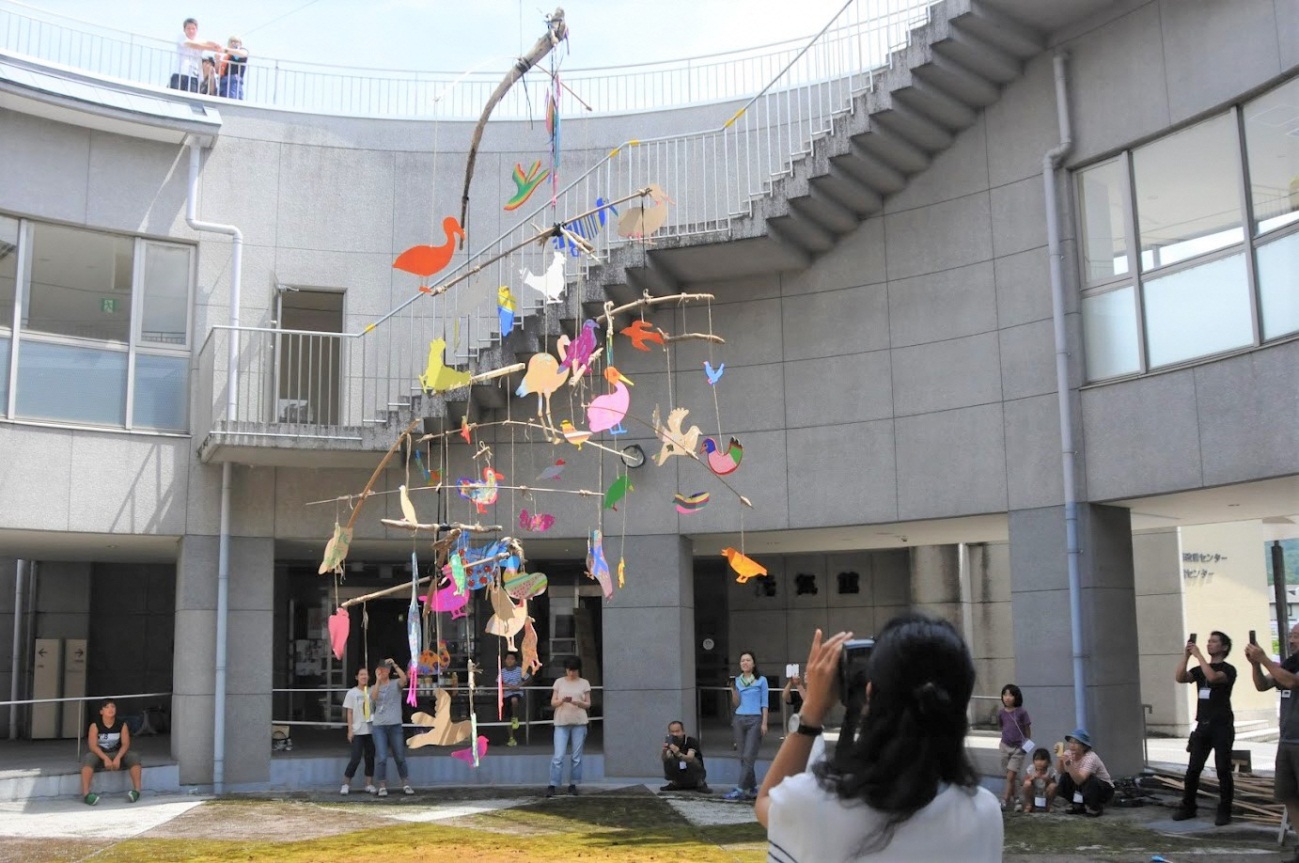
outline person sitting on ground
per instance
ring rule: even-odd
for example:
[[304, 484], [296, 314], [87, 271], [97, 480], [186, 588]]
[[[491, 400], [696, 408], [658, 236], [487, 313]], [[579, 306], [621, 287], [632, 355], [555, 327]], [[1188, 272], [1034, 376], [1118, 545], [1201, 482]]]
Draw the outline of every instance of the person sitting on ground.
[[668, 734], [663, 745], [662, 754], [664, 777], [668, 782], [661, 787], [660, 791], [694, 790], [703, 793], [711, 793], [706, 781], [706, 772], [703, 756], [697, 739], [686, 735], [683, 722], [675, 720], [668, 725]]
[[1025, 777], [1022, 787], [1022, 811], [1026, 813], [1037, 812], [1050, 812], [1057, 792], [1059, 775], [1051, 764], [1049, 751], [1045, 748], [1039, 747], [1033, 753], [1032, 761], [1026, 770]]
[[1114, 796], [1114, 785], [1109, 773], [1098, 755], [1093, 751], [1091, 738], [1085, 729], [1079, 728], [1066, 737], [1066, 746], [1057, 745], [1059, 779], [1058, 794], [1073, 803], [1068, 814], [1098, 817], [1103, 813], [1104, 806]]
[[117, 771], [124, 766], [128, 768], [133, 788], [128, 792], [127, 799], [133, 803], [139, 799], [141, 791], [142, 767], [138, 754], [131, 750], [131, 735], [125, 723], [117, 717], [117, 708], [114, 700], [108, 698], [102, 702], [99, 710], [100, 718], [90, 723], [87, 734], [87, 752], [83, 755], [81, 765], [81, 790], [84, 802], [88, 805], [97, 805], [100, 795], [90, 792], [93, 773], [102, 769]]

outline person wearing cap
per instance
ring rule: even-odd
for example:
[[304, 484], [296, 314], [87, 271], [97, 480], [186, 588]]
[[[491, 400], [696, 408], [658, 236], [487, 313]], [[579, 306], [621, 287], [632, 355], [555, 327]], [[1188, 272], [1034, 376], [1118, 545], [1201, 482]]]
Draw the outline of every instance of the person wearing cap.
[[[1284, 805], [1291, 824], [1299, 823], [1299, 711], [1296, 707], [1299, 689], [1299, 622], [1289, 631], [1287, 643], [1288, 657], [1281, 663], [1277, 663], [1256, 644], [1245, 645], [1245, 657], [1252, 665], [1252, 679], [1259, 692], [1275, 688], [1280, 691], [1280, 712], [1279, 741], [1275, 760], [1274, 799]], [[1292, 861], [1299, 863], [1299, 848]]]
[[[1190, 754], [1181, 804], [1172, 817], [1175, 822], [1195, 818], [1197, 811], [1197, 797], [1201, 773], [1210, 753], [1214, 753], [1216, 771], [1220, 787], [1215, 825], [1224, 826], [1231, 822], [1231, 809], [1234, 793], [1231, 758], [1235, 732], [1231, 695], [1237, 676], [1236, 668], [1225, 661], [1232, 647], [1232, 638], [1219, 631], [1212, 631], [1206, 643], [1208, 658], [1192, 640], [1187, 642], [1182, 660], [1178, 664], [1175, 679], [1179, 684], [1196, 684], [1198, 692], [1196, 726], [1188, 742], [1187, 750]], [[1187, 666], [1194, 657], [1198, 666], [1188, 670]]]
[[1098, 817], [1103, 813], [1104, 806], [1114, 796], [1114, 785], [1109, 773], [1098, 755], [1094, 752], [1091, 738], [1085, 729], [1079, 728], [1066, 736], [1066, 746], [1058, 748], [1057, 769], [1060, 775], [1058, 794], [1073, 804], [1068, 814]]

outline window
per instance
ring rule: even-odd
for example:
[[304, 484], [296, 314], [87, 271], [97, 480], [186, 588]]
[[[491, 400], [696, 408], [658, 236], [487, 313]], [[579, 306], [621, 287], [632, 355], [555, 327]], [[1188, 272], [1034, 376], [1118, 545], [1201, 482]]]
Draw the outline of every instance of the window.
[[187, 247], [150, 242], [144, 244], [145, 256], [142, 312], [140, 340], [147, 343], [185, 346], [188, 329], [190, 268], [191, 264], [190, 251]]
[[18, 220], [0, 215], [0, 330], [6, 330], [12, 327], [13, 322], [14, 300], [16, 292], [19, 227]]
[[1129, 287], [1084, 297], [1082, 303], [1087, 376], [1090, 381], [1139, 372], [1141, 368], [1140, 355], [1140, 342], [1136, 314], [1135, 287]]
[[1299, 332], [1299, 233], [1292, 232], [1258, 248], [1257, 255], [1257, 270], [1258, 274], [1263, 338], [1270, 339], [1289, 334]]
[[1102, 283], [1129, 272], [1127, 232], [1125, 227], [1126, 199], [1126, 160], [1115, 159], [1080, 172], [1078, 184], [1082, 221], [1083, 242], [1085, 253], [1085, 279], [1090, 284]]
[[1245, 105], [1243, 111], [1251, 196], [1257, 235], [1299, 222], [1299, 78]]
[[1181, 270], [1147, 281], [1144, 288], [1147, 347], [1150, 366], [1156, 367], [1249, 345], [1254, 341], [1247, 274], [1243, 254], [1236, 254], [1196, 267]]
[[22, 327], [27, 331], [81, 338], [128, 343], [130, 332], [134, 241], [130, 238], [62, 226], [33, 223], [30, 280], [26, 289]]

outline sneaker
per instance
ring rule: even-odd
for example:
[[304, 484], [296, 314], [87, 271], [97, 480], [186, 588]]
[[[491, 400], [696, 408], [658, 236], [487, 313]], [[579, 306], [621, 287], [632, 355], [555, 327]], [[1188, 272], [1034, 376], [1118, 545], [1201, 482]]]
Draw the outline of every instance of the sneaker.
[[512, 730], [516, 730], [520, 727], [520, 723], [518, 717], [513, 717], [511, 722], [511, 726], [510, 726]]
[[658, 791], [663, 792], [675, 791], [680, 790], [680, 786], [674, 782], [669, 782], [669, 783], [662, 785]]
[[380, 787], [377, 791], [377, 797], [388, 797], [388, 791], [386, 787]]
[[574, 796], [578, 796], [578, 790], [576, 784], [570, 784], [568, 787], [568, 791], [569, 795]]
[[1226, 826], [1230, 824], [1232, 820], [1232, 817], [1230, 813], [1220, 813], [1215, 816], [1215, 826]]
[[369, 784], [365, 786], [365, 792], [369, 794], [376, 794], [377, 788], [373, 784]]
[[93, 806], [99, 802], [99, 795], [92, 792], [85, 795], [83, 799], [86, 804]]
[[555, 794], [556, 788], [553, 784], [547, 787], [545, 794], [545, 798], [553, 798]]
[[1192, 819], [1196, 817], [1196, 810], [1179, 807], [1173, 814], [1171, 817], [1173, 821], [1182, 821]]
[[1086, 808], [1084, 814], [1088, 817], [1100, 817], [1103, 813], [1103, 806], [1098, 806], [1096, 809]]
[[1023, 806], [1022, 802], [1017, 800], [1013, 803], [1012, 810], [1013, 812], [1018, 813], [1023, 810]]
[[756, 788], [746, 790], [744, 794], [744, 799], [749, 800], [757, 800], [758, 792]]
[[1068, 815], [1082, 815], [1086, 814], [1086, 808], [1081, 804], [1073, 804], [1068, 811]]
[[127, 793], [127, 799], [129, 803], [134, 803], [138, 801], [140, 797], [140, 792], [133, 789]]
[[350, 785], [344, 783], [340, 788], [340, 795], [348, 795], [350, 792]]
[[519, 745], [517, 741], [512, 735], [508, 740], [506, 745], [509, 747], [515, 747]]
[[726, 793], [723, 798], [728, 801], [740, 801], [745, 799], [745, 795], [743, 789], [737, 787]]
[[408, 784], [403, 786], [403, 793], [408, 796], [414, 795], [415, 791], [412, 786]]

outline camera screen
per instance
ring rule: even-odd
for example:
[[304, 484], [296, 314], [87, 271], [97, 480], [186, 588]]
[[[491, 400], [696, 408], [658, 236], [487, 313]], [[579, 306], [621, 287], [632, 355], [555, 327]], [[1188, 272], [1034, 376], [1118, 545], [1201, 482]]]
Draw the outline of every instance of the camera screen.
[[847, 706], [854, 697], [858, 698], [863, 697], [870, 656], [874, 646], [874, 639], [853, 639], [844, 644], [839, 666], [839, 692], [841, 702]]

